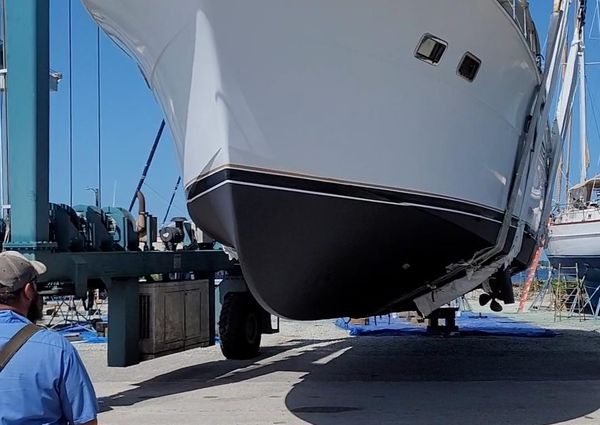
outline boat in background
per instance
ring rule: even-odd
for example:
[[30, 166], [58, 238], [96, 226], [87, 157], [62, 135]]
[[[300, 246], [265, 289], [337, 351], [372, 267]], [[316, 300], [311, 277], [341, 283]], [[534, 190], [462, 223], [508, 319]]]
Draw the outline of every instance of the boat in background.
[[[600, 299], [600, 175], [588, 180], [589, 157], [587, 133], [586, 94], [586, 80], [584, 34], [583, 29], [579, 36], [581, 47], [578, 55], [579, 83], [579, 146], [580, 156], [578, 161], [580, 169], [580, 179], [579, 183], [567, 191], [567, 201], [565, 206], [558, 205], [551, 218], [546, 250], [549, 261], [555, 269], [570, 270], [576, 270], [580, 278], [585, 278], [584, 283], [594, 311], [596, 312]], [[568, 177], [570, 165], [567, 158], [566, 173]]]
[[553, 98], [559, 40], [565, 37], [568, 1], [556, 1], [548, 46], [546, 73], [541, 73], [539, 41], [526, 2], [489, 0], [450, 2], [446, 0], [396, 1], [327, 0], [321, 2], [262, 0], [82, 0], [95, 21], [136, 60], [162, 108], [172, 132], [182, 168], [190, 214], [199, 227], [236, 251], [252, 295], [269, 311], [283, 317], [304, 320], [346, 316], [357, 317], [416, 308], [425, 314], [482, 285], [496, 299], [513, 302], [510, 275], [526, 268], [544, 231], [556, 164], [547, 111]]
[[595, 312], [600, 300], [600, 175], [576, 185], [569, 190], [568, 203], [566, 208], [558, 212], [553, 216], [550, 227], [548, 244], [546, 249], [549, 261], [555, 269], [577, 269], [580, 278], [585, 278], [585, 285], [594, 310]]

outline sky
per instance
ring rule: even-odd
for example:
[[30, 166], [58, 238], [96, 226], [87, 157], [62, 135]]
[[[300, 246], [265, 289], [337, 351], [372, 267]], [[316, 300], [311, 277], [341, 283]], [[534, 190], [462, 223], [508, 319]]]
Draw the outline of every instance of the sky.
[[[600, 174], [600, 35], [600, 0], [588, 0], [588, 8], [586, 18], [586, 79], [587, 141], [589, 148], [590, 167], [587, 173], [587, 178]], [[579, 99], [575, 98], [573, 110], [573, 126], [571, 158], [571, 169], [569, 181], [569, 186], [577, 184], [580, 178], [580, 156], [578, 123], [579, 115]], [[530, 0], [531, 11], [540, 35], [540, 43], [545, 43], [553, 0]], [[563, 183], [562, 201], [564, 201], [565, 192]], [[563, 182], [565, 170], [563, 168]], [[557, 195], [555, 190], [555, 200]]]
[[[128, 207], [162, 118], [162, 112], [133, 60], [100, 31], [100, 79], [98, 80], [97, 28], [78, 0], [50, 0], [51, 16], [51, 68], [64, 74], [58, 91], [51, 94], [50, 173], [50, 201], [70, 204], [69, 164], [70, 122], [73, 128], [73, 204], [94, 204], [94, 193], [87, 188], [98, 188], [98, 104], [100, 108], [102, 204]], [[143, 191], [146, 195], [148, 210], [162, 220], [180, 172], [168, 126], [149, 172]], [[600, 112], [600, 66], [590, 65], [588, 69], [588, 133], [591, 163], [590, 175], [600, 172], [600, 138], [595, 111]], [[597, 19], [596, 0], [589, 1], [587, 62], [600, 62], [600, 19]], [[531, 10], [540, 34], [541, 44], [545, 41], [553, 0], [530, 0]], [[170, 216], [187, 215], [183, 189], [179, 187]], [[69, 3], [72, 9], [72, 75], [69, 71]], [[71, 83], [72, 87], [72, 121], [69, 114]], [[100, 81], [100, 104], [97, 95], [98, 81]], [[578, 156], [576, 145], [573, 152], [574, 159]]]
[[[50, 56], [51, 69], [63, 73], [58, 92], [51, 93], [50, 122], [50, 201], [57, 203], [70, 203], [69, 165], [70, 121], [73, 127], [73, 204], [94, 204], [94, 193], [87, 188], [98, 188], [98, 94], [97, 28], [78, 0], [72, 0], [72, 76], [69, 72], [69, 0], [50, 0]], [[163, 116], [159, 107], [134, 61], [101, 32], [100, 38], [100, 113], [102, 178], [101, 183], [102, 204], [128, 207], [134, 192]], [[168, 126], [161, 140], [143, 190], [147, 200], [147, 208], [161, 223], [180, 172]], [[176, 195], [170, 216], [187, 216], [184, 194], [181, 185]], [[70, 97], [70, 78], [72, 85], [72, 121], [69, 113]]]

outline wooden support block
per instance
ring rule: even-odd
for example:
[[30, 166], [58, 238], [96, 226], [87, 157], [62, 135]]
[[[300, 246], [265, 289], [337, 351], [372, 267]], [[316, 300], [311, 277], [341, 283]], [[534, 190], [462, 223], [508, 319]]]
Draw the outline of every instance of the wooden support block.
[[354, 319], [350, 319], [350, 322], [348, 322], [352, 325], [368, 325], [369, 323], [369, 318], [358, 318]]

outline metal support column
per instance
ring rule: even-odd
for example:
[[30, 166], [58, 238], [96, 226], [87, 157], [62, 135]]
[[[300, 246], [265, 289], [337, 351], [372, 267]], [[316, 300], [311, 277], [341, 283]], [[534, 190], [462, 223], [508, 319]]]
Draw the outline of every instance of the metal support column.
[[208, 277], [209, 281], [209, 335], [210, 345], [214, 345], [216, 340], [216, 331], [218, 320], [216, 317], [216, 300], [215, 281], [214, 274], [212, 274]]
[[138, 364], [140, 360], [139, 351], [139, 305], [138, 292], [139, 282], [137, 278], [129, 278], [127, 279], [113, 279], [109, 286], [109, 323], [108, 346], [108, 366], [113, 367], [124, 367]]
[[37, 0], [6, 0], [6, 38], [7, 86], [9, 159], [11, 210], [19, 212], [10, 216], [11, 248], [29, 250], [35, 250], [45, 246], [49, 238], [48, 214], [49, 196], [48, 178], [49, 174], [49, 14], [49, 2]]

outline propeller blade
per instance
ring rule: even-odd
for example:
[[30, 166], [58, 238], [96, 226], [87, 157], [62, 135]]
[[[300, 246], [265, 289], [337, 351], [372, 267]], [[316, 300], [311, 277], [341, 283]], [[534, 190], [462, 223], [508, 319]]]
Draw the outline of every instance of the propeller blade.
[[497, 301], [495, 299], [491, 302], [490, 306], [491, 310], [495, 312], [500, 312], [503, 310], [503, 306]]
[[492, 300], [492, 298], [489, 294], [485, 293], [484, 293], [479, 296], [479, 302], [480, 306], [484, 306]]

